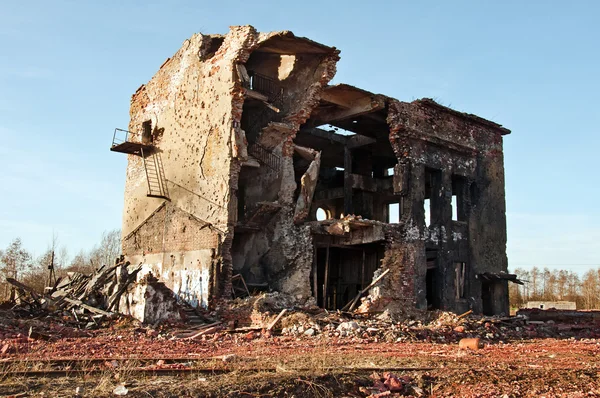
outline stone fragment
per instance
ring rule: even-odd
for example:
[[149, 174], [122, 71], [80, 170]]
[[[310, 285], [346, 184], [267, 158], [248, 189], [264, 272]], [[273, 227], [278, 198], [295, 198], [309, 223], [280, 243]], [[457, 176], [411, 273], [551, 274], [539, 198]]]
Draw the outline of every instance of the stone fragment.
[[315, 334], [315, 330], [312, 328], [307, 329], [304, 333], [304, 335], [309, 336], [314, 336]]
[[118, 384], [113, 391], [113, 394], [119, 396], [123, 396], [127, 395], [129, 391], [128, 390], [125, 386], [124, 384]]

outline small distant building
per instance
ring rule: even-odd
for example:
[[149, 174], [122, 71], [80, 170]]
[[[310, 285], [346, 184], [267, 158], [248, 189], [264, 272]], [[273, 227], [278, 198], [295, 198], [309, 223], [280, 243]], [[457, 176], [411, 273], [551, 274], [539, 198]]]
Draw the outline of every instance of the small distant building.
[[526, 303], [525, 308], [530, 309], [543, 309], [543, 310], [547, 309], [570, 310], [576, 310], [576, 303], [571, 301], [530, 301]]

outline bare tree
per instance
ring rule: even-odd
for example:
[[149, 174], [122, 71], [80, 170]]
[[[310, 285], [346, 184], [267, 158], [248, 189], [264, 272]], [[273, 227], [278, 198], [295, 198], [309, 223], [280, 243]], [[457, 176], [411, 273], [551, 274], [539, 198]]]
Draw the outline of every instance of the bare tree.
[[114, 263], [116, 257], [118, 257], [121, 253], [121, 233], [120, 229], [111, 230], [103, 232], [100, 244], [94, 248], [90, 254], [90, 258], [96, 268], [97, 268], [103, 265], [108, 265]]
[[23, 248], [20, 238], [17, 238], [12, 241], [3, 253], [3, 255], [0, 261], [2, 265], [1, 271], [4, 278], [9, 277], [16, 279], [18, 279], [20, 274], [29, 268], [31, 264], [31, 254]]
[[22, 247], [22, 243], [20, 238], [15, 238], [3, 252], [0, 261], [0, 272], [5, 286], [4, 289], [5, 298], [9, 290], [6, 282], [6, 278], [10, 278], [19, 279], [20, 276], [31, 267], [32, 258], [30, 253]]

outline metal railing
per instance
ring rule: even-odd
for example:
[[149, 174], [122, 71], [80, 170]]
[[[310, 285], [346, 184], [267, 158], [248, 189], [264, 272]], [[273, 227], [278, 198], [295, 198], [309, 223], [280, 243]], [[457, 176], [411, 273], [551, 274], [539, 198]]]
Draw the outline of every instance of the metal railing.
[[254, 71], [249, 71], [248, 74], [250, 78], [250, 81], [247, 87], [252, 90], [260, 93], [268, 97], [270, 102], [275, 103], [279, 103], [283, 98], [284, 89], [278, 84], [276, 80], [272, 78]]
[[255, 158], [261, 163], [265, 165], [277, 173], [279, 173], [281, 166], [281, 158], [270, 151], [258, 143], [254, 143], [248, 147], [248, 153]]
[[125, 142], [135, 142], [136, 135], [133, 133], [127, 130], [116, 128], [115, 129], [113, 136], [112, 147], [116, 146]]

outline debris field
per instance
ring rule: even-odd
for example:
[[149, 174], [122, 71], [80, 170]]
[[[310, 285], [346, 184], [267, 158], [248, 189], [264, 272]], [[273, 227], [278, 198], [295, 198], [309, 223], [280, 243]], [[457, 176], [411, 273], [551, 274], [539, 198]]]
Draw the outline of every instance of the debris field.
[[72, 396], [79, 390], [82, 396], [115, 396], [117, 392], [129, 396], [319, 396], [375, 397], [385, 396], [463, 396], [467, 397], [524, 396], [599, 396], [598, 361], [600, 329], [593, 312], [583, 316], [573, 311], [554, 311], [555, 319], [536, 320], [540, 315], [538, 310], [526, 310], [513, 317], [481, 317], [468, 312], [461, 315], [438, 311], [401, 310], [370, 313], [329, 311], [316, 307], [285, 307], [291, 300], [277, 292], [235, 299], [218, 310], [197, 314], [204, 322], [191, 325], [188, 320], [147, 325], [131, 317], [110, 313], [103, 315], [80, 305], [54, 306], [54, 310], [27, 310], [25, 299], [3, 304], [0, 316], [0, 396], [31, 396]]

